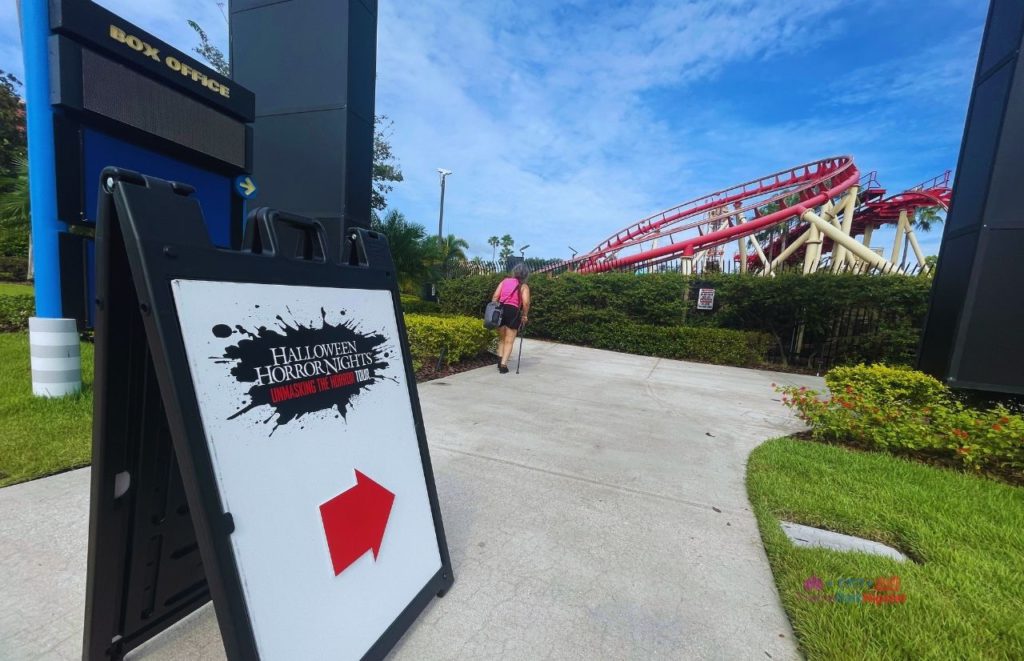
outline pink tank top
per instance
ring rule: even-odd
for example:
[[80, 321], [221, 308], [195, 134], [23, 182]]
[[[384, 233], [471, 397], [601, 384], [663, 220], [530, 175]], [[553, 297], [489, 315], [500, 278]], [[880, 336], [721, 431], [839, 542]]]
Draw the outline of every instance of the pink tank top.
[[521, 304], [518, 287], [519, 287], [519, 280], [513, 277], [503, 279], [499, 294], [499, 302], [503, 304], [512, 305], [516, 307], [521, 307]]

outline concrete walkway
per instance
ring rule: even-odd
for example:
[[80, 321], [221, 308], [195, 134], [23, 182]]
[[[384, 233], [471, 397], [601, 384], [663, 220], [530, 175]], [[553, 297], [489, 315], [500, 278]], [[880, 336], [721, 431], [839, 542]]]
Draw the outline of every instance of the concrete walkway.
[[[747, 500], [744, 482], [746, 455], [762, 440], [799, 429], [770, 387], [771, 381], [821, 387], [821, 379], [642, 357], [539, 342], [526, 342], [520, 376], [483, 368], [419, 386], [456, 580], [448, 596], [433, 603], [391, 656], [395, 659], [788, 659], [798, 657]], [[87, 528], [88, 469], [0, 490], [0, 659], [80, 658]], [[149, 659], [220, 659], [224, 656], [212, 608], [207, 606], [132, 656]]]

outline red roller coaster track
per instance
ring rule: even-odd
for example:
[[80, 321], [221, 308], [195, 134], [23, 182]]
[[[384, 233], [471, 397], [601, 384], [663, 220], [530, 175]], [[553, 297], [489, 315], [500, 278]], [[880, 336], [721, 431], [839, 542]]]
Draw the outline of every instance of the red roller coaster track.
[[[681, 258], [720, 257], [725, 244], [761, 233], [769, 228], [795, 219], [799, 221], [808, 210], [826, 206], [855, 186], [859, 189], [856, 224], [849, 228], [848, 234], [863, 233], [865, 227], [897, 222], [902, 211], [927, 206], [947, 207], [950, 195], [949, 172], [897, 195], [886, 197], [872, 173], [862, 180], [851, 156], [839, 156], [804, 164], [697, 198], [639, 220], [603, 241], [590, 251], [567, 261], [545, 267], [542, 271], [574, 270], [581, 273], [595, 273], [613, 270], [639, 270]], [[799, 224], [791, 231], [798, 234], [807, 229], [807, 224]], [[748, 257], [750, 266], [758, 264], [759, 256], [755, 254]], [[830, 239], [821, 248], [827, 252], [833, 246]]]

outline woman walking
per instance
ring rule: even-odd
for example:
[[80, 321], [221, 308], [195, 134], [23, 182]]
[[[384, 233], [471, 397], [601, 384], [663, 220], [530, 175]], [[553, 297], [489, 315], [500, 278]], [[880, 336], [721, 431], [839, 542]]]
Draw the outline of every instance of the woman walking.
[[518, 333], [528, 321], [528, 315], [530, 304], [530, 290], [526, 282], [531, 270], [523, 263], [519, 263], [512, 270], [512, 277], [506, 277], [496, 288], [492, 297], [492, 302], [500, 302], [502, 306], [502, 312], [501, 321], [498, 329], [499, 335], [498, 353], [499, 357], [498, 371], [503, 374], [508, 372], [508, 361], [513, 350], [514, 342]]

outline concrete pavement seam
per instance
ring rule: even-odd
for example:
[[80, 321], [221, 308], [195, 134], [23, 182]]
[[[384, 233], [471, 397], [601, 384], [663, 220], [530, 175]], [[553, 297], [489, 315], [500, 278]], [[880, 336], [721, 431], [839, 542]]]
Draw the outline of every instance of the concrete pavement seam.
[[698, 509], [715, 511], [715, 506], [722, 513], [727, 512], [741, 514], [748, 511], [747, 509], [725, 508], [662, 494], [616, 485], [585, 477], [537, 467], [509, 460], [435, 444], [431, 444], [431, 450], [438, 449], [452, 453], [500, 463], [518, 468], [591, 484], [639, 496], [647, 496], [689, 506]]

